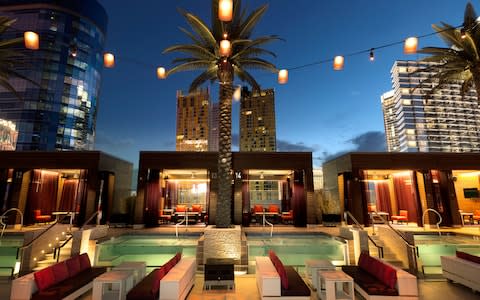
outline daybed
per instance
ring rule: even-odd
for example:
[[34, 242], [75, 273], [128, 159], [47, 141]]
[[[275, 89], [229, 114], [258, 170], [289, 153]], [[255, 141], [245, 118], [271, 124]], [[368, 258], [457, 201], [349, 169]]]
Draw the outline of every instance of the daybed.
[[11, 295], [10, 300], [24, 300], [28, 299], [41, 300], [72, 299], [77, 298], [92, 288], [92, 280], [106, 271], [106, 267], [92, 267], [87, 253], [84, 253], [35, 272], [27, 274], [12, 281]]
[[480, 291], [480, 276], [477, 275], [480, 274], [480, 257], [463, 252], [459, 251], [456, 251], [456, 256], [441, 256], [441, 261], [443, 276], [449, 280], [452, 281], [458, 282], [470, 288], [475, 291]]
[[417, 278], [413, 275], [401, 269], [387, 263], [377, 258], [371, 256], [365, 251], [361, 253], [357, 266], [342, 266], [342, 270], [354, 279], [355, 290], [359, 293], [366, 299], [418, 299], [418, 295]]
[[268, 256], [264, 256], [256, 257], [256, 279], [259, 292], [262, 299], [281, 299], [304, 300], [309, 300], [310, 298], [311, 291], [294, 268], [290, 266], [284, 266], [276, 254], [272, 251], [270, 251]]
[[193, 286], [195, 277], [196, 265], [196, 259], [192, 257], [182, 258], [180, 253], [178, 253], [160, 268], [156, 268], [145, 277], [134, 287], [128, 292], [126, 299], [129, 300], [157, 300], [155, 299], [170, 300], [184, 300]]

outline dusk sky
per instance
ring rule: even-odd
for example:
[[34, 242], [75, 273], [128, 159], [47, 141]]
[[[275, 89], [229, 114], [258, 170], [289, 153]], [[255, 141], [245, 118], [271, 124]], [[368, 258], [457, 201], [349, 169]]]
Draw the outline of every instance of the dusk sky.
[[[156, 78], [156, 66], [172, 67], [171, 61], [179, 54], [161, 54], [166, 47], [189, 42], [188, 38], [178, 27], [190, 28], [176, 8], [182, 8], [197, 15], [210, 24], [211, 0], [170, 0], [152, 1], [98, 0], [105, 8], [109, 17], [106, 50], [116, 54], [116, 68], [104, 70], [97, 120], [96, 148], [138, 165], [139, 150], [175, 151], [176, 109], [176, 90], [186, 92], [192, 79], [197, 76], [198, 72], [177, 73], [163, 81]], [[366, 53], [345, 58], [345, 68], [341, 71], [333, 71], [331, 61], [289, 71], [289, 84], [279, 85], [276, 74], [264, 72], [253, 73], [263, 88], [275, 88], [277, 139], [277, 151], [312, 151], [314, 167], [319, 167], [325, 159], [349, 151], [385, 151], [385, 141], [380, 96], [392, 88], [390, 70], [395, 60], [418, 59], [420, 55], [403, 55], [403, 44], [375, 50], [375, 62], [370, 62]], [[455, 26], [461, 25], [467, 1], [463, 0], [296, 0], [245, 0], [241, 3], [250, 11], [265, 3], [269, 3], [269, 8], [254, 32], [253, 37], [274, 34], [286, 40], [271, 44], [268, 48], [277, 54], [277, 58], [269, 58], [279, 69], [292, 68], [332, 59], [337, 55], [344, 55], [401, 41], [410, 36], [422, 36], [433, 32], [431, 25], [442, 21]], [[445, 46], [437, 35], [419, 39], [419, 47]], [[233, 134], [238, 135], [238, 103], [233, 103]], [[213, 100], [217, 101], [216, 83], [211, 86]], [[480, 2], [473, 1], [476, 12], [480, 11]], [[238, 146], [234, 145], [233, 150], [238, 151]]]

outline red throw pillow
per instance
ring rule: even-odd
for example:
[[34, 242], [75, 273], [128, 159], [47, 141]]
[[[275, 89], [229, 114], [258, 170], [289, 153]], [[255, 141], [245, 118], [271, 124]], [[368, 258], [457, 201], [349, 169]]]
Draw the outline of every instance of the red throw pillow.
[[46, 268], [38, 271], [34, 273], [34, 278], [39, 291], [42, 291], [55, 284], [55, 279], [53, 271], [51, 267]]
[[394, 289], [396, 288], [397, 278], [397, 271], [392, 267], [388, 265], [383, 264], [383, 276], [381, 280], [382, 282], [391, 288]]
[[160, 284], [160, 280], [164, 277], [167, 272], [165, 267], [161, 267], [161, 268], [155, 270], [156, 274], [155, 272], [154, 278], [155, 277], [151, 291], [153, 295], [157, 295], [159, 292]]
[[358, 264], [358, 266], [362, 269], [366, 270], [368, 267], [370, 257], [368, 252], [366, 251], [362, 251], [359, 257]]
[[79, 273], [80, 273], [81, 269], [80, 268], [80, 260], [79, 255], [77, 255], [65, 261], [68, 269], [69, 275], [70, 277], [74, 276]]
[[87, 253], [82, 253], [79, 258], [80, 266], [80, 270], [82, 271], [90, 268], [91, 267], [91, 263], [89, 257]]
[[69, 272], [67, 266], [68, 265], [64, 262], [59, 262], [51, 267], [54, 274], [55, 279], [55, 283], [59, 283], [68, 278], [69, 278]]
[[181, 259], [181, 257], [182, 253], [180, 252], [178, 252], [175, 256], [175, 260], [177, 264]]
[[459, 259], [460, 258], [476, 263], [480, 264], [480, 257], [464, 252], [460, 251], [456, 251], [456, 255]]
[[288, 279], [285, 268], [282, 262], [277, 258], [277, 263], [275, 266], [278, 274], [279, 274], [281, 282], [281, 284], [284, 289], [288, 289], [289, 286]]

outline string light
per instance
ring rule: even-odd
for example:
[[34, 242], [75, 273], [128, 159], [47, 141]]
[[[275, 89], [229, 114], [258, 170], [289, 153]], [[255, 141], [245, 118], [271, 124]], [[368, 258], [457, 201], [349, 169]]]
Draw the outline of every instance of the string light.
[[375, 59], [374, 53], [374, 49], [373, 47], [370, 51], [369, 55], [369, 59], [370, 61], [374, 61]]
[[335, 56], [333, 63], [333, 66], [334, 70], [342, 70], [344, 65], [344, 57], [342, 56]]
[[406, 39], [405, 40], [404, 49], [404, 53], [407, 54], [415, 54], [417, 51], [418, 42], [418, 38], [416, 37], [410, 37]]

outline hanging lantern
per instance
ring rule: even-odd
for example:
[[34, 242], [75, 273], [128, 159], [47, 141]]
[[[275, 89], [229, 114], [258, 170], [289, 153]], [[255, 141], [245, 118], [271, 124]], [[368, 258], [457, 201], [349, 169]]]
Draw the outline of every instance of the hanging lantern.
[[25, 32], [24, 33], [24, 39], [25, 47], [28, 49], [34, 50], [38, 50], [39, 48], [39, 37], [37, 33], [31, 31], [27, 31]]
[[115, 59], [113, 54], [111, 53], [105, 53], [104, 56], [104, 66], [107, 68], [113, 68], [115, 64]]
[[228, 22], [232, 20], [233, 10], [233, 0], [219, 0], [218, 15], [219, 20], [221, 21]]
[[235, 90], [233, 94], [233, 100], [238, 101], [241, 99], [241, 86], [238, 86]]
[[220, 55], [223, 56], [229, 56], [231, 51], [231, 44], [229, 40], [223, 39], [225, 40], [220, 41]]
[[415, 54], [417, 50], [418, 40], [418, 38], [416, 37], [410, 37], [405, 40], [404, 49], [404, 53], [407, 54]]
[[281, 84], [286, 84], [288, 81], [288, 70], [284, 69], [283, 69], [278, 72], [278, 83]]
[[333, 65], [334, 70], [342, 70], [344, 65], [344, 57], [342, 56], [335, 56], [334, 60]]
[[158, 67], [157, 70], [157, 77], [160, 79], [165, 79], [166, 77], [166, 71], [164, 67]]

